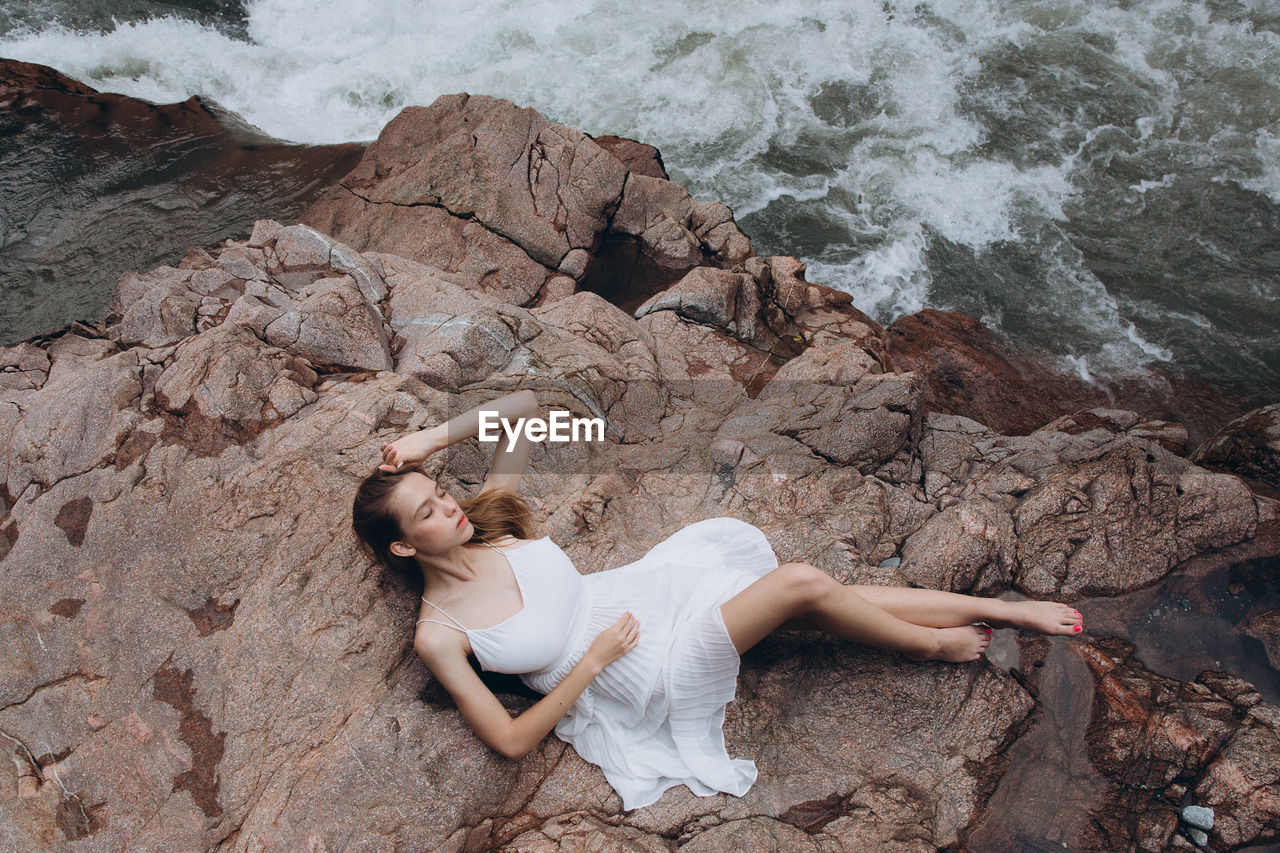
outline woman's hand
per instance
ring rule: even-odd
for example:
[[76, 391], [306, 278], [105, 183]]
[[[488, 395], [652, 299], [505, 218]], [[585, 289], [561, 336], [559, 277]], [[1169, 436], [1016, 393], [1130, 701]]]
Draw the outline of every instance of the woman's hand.
[[403, 466], [425, 461], [432, 453], [442, 449], [435, 429], [424, 429], [404, 436], [393, 442], [383, 444], [381, 448], [385, 462], [377, 467], [381, 470], [391, 472], [402, 470]]
[[638, 642], [638, 620], [628, 610], [618, 621], [600, 633], [590, 646], [586, 654], [594, 656], [602, 669], [634, 648]]

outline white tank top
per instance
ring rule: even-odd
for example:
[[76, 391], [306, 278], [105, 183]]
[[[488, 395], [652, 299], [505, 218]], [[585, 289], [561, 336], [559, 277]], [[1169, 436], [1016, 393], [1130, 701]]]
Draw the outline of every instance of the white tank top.
[[512, 572], [523, 603], [521, 610], [496, 625], [481, 629], [469, 629], [423, 596], [422, 600], [448, 619], [448, 623], [432, 619], [419, 619], [453, 628], [466, 634], [476, 657], [483, 670], [514, 674], [534, 673], [556, 665], [574, 646], [586, 624], [588, 608], [582, 606], [586, 591], [583, 577], [564, 553], [548, 536], [507, 549], [482, 543], [503, 554]]

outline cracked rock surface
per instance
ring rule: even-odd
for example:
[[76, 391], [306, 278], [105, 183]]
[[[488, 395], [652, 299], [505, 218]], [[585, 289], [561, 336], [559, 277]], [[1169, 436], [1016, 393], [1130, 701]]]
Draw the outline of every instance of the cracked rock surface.
[[[795, 258], [757, 258], [724, 204], [695, 201], [667, 179], [654, 149], [626, 140], [591, 138], [492, 97], [456, 95], [398, 115], [354, 170], [294, 226], [261, 219], [248, 239], [192, 250], [179, 265], [122, 276], [105, 325], [72, 327], [0, 350], [0, 702], [0, 737], [12, 759], [0, 777], [0, 848], [31, 850], [940, 850], [960, 847], [1007, 768], [1007, 751], [1035, 719], [1037, 700], [1018, 676], [990, 663], [923, 663], [822, 635], [781, 631], [747, 653], [724, 727], [729, 755], [755, 759], [761, 776], [745, 797], [698, 797], [677, 786], [652, 806], [626, 813], [599, 771], [552, 735], [520, 762], [500, 757], [477, 738], [410, 647], [417, 598], [362, 558], [348, 530], [353, 487], [379, 462], [379, 444], [521, 387], [536, 391], [542, 410], [606, 419], [605, 442], [535, 445], [523, 485], [542, 528], [586, 574], [624, 564], [691, 521], [728, 514], [762, 527], [781, 561], [808, 561], [848, 583], [907, 584], [992, 595], [1010, 590], [1063, 600], [1141, 588], [1195, 557], [1244, 541], [1277, 524], [1277, 503], [1188, 460], [1181, 427], [1112, 408], [1068, 412], [1024, 435], [1007, 435], [935, 402], [934, 379], [890, 366], [888, 333], [837, 291], [808, 281]], [[1280, 808], [1273, 797], [1276, 709], [1225, 676], [1197, 685], [1146, 676], [1118, 650], [1067, 639], [1109, 685], [1095, 712], [1098, 769], [1155, 791], [1181, 783], [1225, 816], [1213, 838], [1220, 850], [1273, 837]], [[428, 460], [428, 471], [464, 494], [480, 484], [492, 451], [472, 440]], [[517, 713], [536, 700], [516, 679], [485, 675], [506, 708]], [[600, 284], [625, 262], [647, 271], [644, 287], [623, 297]], [[1143, 799], [1144, 838], [1168, 838], [1170, 808]], [[1142, 723], [1155, 707], [1177, 727]]]

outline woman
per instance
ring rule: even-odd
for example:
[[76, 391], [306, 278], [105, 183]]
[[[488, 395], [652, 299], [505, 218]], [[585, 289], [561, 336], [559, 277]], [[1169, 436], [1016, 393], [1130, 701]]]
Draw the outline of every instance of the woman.
[[[518, 760], [553, 730], [584, 758], [600, 766], [628, 810], [651, 803], [668, 787], [683, 783], [702, 797], [720, 791], [742, 796], [757, 777], [753, 762], [728, 758], [721, 729], [725, 705], [734, 695], [740, 655], [779, 627], [813, 629], [902, 653], [913, 660], [972, 661], [990, 644], [990, 625], [1066, 635], [1081, 631], [1081, 613], [1061, 603], [990, 599], [927, 589], [843, 584], [808, 563], [778, 563], [761, 530], [734, 518], [713, 518], [689, 524], [625, 567], [582, 575], [549, 537], [534, 539], [531, 513], [517, 493], [530, 450], [529, 438], [502, 434], [488, 475], [476, 496], [459, 502], [415, 466], [456, 441], [478, 435], [481, 409], [508, 421], [538, 416], [535, 394], [522, 390], [382, 446], [383, 462], [360, 486], [353, 506], [353, 529], [367, 550], [383, 564], [424, 587], [413, 646], [481, 739], [506, 757]], [[468, 663], [471, 654], [485, 670], [515, 673], [544, 697], [513, 719]]]

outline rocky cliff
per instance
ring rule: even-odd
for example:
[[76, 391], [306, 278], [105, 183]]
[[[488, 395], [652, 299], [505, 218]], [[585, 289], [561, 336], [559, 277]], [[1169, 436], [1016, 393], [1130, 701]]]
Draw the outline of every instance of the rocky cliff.
[[[352, 489], [378, 463], [380, 443], [520, 387], [536, 391], [542, 408], [607, 418], [603, 444], [537, 444], [524, 485], [543, 527], [585, 573], [622, 565], [689, 521], [730, 514], [762, 527], [781, 559], [810, 561], [843, 580], [1080, 600], [1143, 588], [1214, 554], [1273, 557], [1279, 505], [1235, 476], [1192, 464], [1183, 427], [1119, 409], [1079, 409], [1011, 435], [976, 420], [984, 394], [1008, 407], [1023, 377], [955, 399], [956, 383], [904, 364], [901, 343], [838, 292], [807, 280], [797, 259], [757, 256], [724, 204], [697, 201], [668, 179], [656, 150], [628, 140], [590, 137], [493, 97], [458, 95], [400, 113], [347, 176], [292, 225], [260, 220], [247, 240], [193, 249], [179, 265], [121, 276], [105, 325], [80, 324], [0, 351], [0, 598], [5, 655], [0, 665], [0, 732], [13, 758], [0, 799], [0, 844], [9, 849], [63, 850], [931, 850], [961, 848], [988, 811], [1018, 740], [1040, 722], [1038, 660], [1059, 647], [1093, 673], [1088, 757], [1104, 796], [1079, 836], [1115, 850], [1185, 847], [1175, 809], [1189, 795], [1216, 808], [1212, 842], [1223, 850], [1280, 836], [1276, 708], [1227, 672], [1184, 683], [1149, 671], [1112, 637], [1009, 641], [1011, 665], [923, 663], [821, 636], [781, 632], [748, 653], [725, 726], [730, 755], [754, 758], [761, 776], [747, 796], [699, 798], [677, 787], [651, 807], [626, 813], [598, 770], [554, 738], [517, 763], [479, 742], [410, 648], [415, 597], [361, 558], [348, 532]], [[468, 441], [432, 458], [428, 468], [463, 493], [483, 479], [488, 450]], [[534, 701], [515, 679], [490, 679], [513, 713]]]

